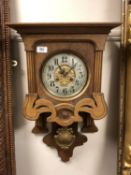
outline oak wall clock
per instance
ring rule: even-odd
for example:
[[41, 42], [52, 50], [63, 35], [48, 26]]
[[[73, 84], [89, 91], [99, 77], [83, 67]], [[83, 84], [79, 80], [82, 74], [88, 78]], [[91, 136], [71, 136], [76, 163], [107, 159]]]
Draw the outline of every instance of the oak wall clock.
[[33, 133], [48, 133], [43, 137], [43, 142], [49, 146], [54, 147], [58, 150], [59, 155], [63, 161], [68, 161], [72, 154], [75, 147], [81, 145], [87, 141], [87, 137], [81, 133], [89, 133], [97, 132], [98, 130], [94, 120], [102, 119], [107, 114], [107, 109], [103, 93], [101, 93], [101, 83], [102, 61], [102, 56], [107, 36], [111, 29], [119, 25], [115, 23], [104, 23], [102, 24], [98, 23], [94, 24], [88, 23], [59, 23], [47, 24], [49, 23], [41, 24], [26, 24], [10, 24], [9, 26], [17, 31], [22, 36], [25, 46], [27, 61], [28, 83], [28, 93], [26, 96], [23, 111], [25, 118], [32, 121], [36, 121], [33, 129]]

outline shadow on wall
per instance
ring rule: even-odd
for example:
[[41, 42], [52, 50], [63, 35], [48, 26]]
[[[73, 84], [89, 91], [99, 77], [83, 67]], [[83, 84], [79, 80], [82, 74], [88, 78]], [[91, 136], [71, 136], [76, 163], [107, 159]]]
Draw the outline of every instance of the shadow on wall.
[[25, 95], [25, 85], [27, 81], [25, 81], [25, 76], [26, 72], [27, 71], [23, 70], [23, 59], [26, 59], [21, 57], [23, 57], [23, 55], [20, 51], [20, 45], [17, 40], [12, 40], [11, 43], [11, 54], [12, 59], [17, 60], [18, 64], [17, 67], [13, 67], [13, 99], [13, 110], [14, 116], [13, 120], [14, 124], [14, 128], [15, 130], [22, 127], [25, 123], [25, 119], [23, 118], [22, 111], [24, 109], [22, 109], [24, 101]]
[[[111, 175], [111, 171], [113, 166], [117, 167], [117, 148], [112, 145], [117, 145], [118, 139], [118, 134], [119, 116], [119, 77], [120, 51], [120, 46], [113, 42], [109, 41], [108, 45], [109, 49], [108, 54], [109, 52], [108, 58], [111, 62], [111, 70], [110, 84], [108, 98], [108, 113], [106, 125], [105, 138], [106, 138], [104, 147], [103, 152], [101, 155], [101, 161], [99, 169], [100, 170], [102, 171], [101, 175]], [[111, 156], [115, 158], [116, 158], [116, 160], [113, 159], [112, 161]], [[106, 160], [104, 160], [105, 158], [105, 154], [106, 156]], [[108, 151], [110, 149], [112, 149], [112, 150]], [[114, 153], [116, 154], [114, 157]], [[116, 167], [116, 170], [117, 172], [117, 168]], [[113, 149], [112, 148], [113, 147], [114, 147]], [[108, 75], [108, 72], [107, 73]]]

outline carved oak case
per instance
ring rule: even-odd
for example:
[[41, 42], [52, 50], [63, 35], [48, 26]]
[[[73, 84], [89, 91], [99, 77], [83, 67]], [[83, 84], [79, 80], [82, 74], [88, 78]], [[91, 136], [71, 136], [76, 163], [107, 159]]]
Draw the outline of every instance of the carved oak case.
[[10, 24], [9, 26], [17, 31], [22, 36], [25, 46], [27, 61], [28, 83], [28, 93], [26, 96], [23, 111], [25, 118], [32, 121], [36, 121], [33, 129], [33, 133], [49, 133], [43, 138], [43, 142], [50, 146], [56, 147], [59, 155], [63, 161], [68, 161], [72, 155], [74, 147], [82, 145], [83, 143], [87, 141], [87, 137], [80, 133], [92, 133], [98, 130], [94, 122], [94, 120], [102, 119], [107, 114], [107, 109], [103, 93], [101, 93], [101, 85], [102, 57], [107, 36], [111, 29], [117, 26], [118, 24], [107, 24], [65, 23], [57, 23], [51, 24], [45, 23], [47, 24]]

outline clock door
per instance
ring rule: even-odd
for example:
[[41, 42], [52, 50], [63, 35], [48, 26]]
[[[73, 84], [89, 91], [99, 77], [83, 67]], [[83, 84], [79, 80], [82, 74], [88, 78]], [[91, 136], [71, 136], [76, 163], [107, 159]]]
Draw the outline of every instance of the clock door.
[[[80, 42], [76, 43], [70, 42], [57, 42], [51, 43], [45, 42], [37, 44], [35, 50], [36, 50], [35, 59], [36, 78], [38, 87], [37, 86], [38, 94], [41, 96], [50, 98], [57, 103], [60, 103], [57, 101], [66, 101], [75, 100], [75, 101], [79, 100], [79, 97], [84, 96], [91, 96], [93, 91], [93, 87], [94, 73], [93, 75], [94, 67], [94, 57], [95, 59], [94, 52], [94, 46], [92, 43], [84, 42], [85, 43]], [[41, 53], [40, 48], [44, 50], [44, 48], [46, 48], [46, 52], [45, 53]]]

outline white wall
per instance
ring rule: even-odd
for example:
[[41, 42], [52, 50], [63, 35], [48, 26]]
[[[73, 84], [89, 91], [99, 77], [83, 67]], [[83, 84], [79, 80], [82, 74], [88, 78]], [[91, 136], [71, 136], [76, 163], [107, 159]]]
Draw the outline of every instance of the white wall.
[[38, 1], [32, 0], [11, 0], [12, 12], [12, 21], [27, 22], [32, 22], [36, 21], [43, 22], [54, 22], [58, 21], [67, 22], [76, 22], [74, 21], [84, 22], [101, 21], [101, 22], [105, 21], [105, 22], [109, 21], [113, 22], [114, 20], [115, 22], [120, 21], [120, 10], [121, 12], [120, 4], [120, 0], [65, 0], [36, 0]]
[[[119, 84], [118, 80], [119, 64], [119, 42], [115, 41], [108, 41], [105, 49], [103, 62], [102, 85], [102, 90], [104, 93], [108, 106], [109, 114], [105, 119], [96, 122], [96, 123], [100, 131], [94, 134], [87, 134], [88, 142], [82, 146], [75, 148], [73, 157], [71, 159], [68, 163], [61, 162], [56, 150], [46, 146], [42, 142], [43, 135], [35, 135], [30, 132], [33, 126], [33, 122], [25, 120], [22, 115], [22, 107], [25, 93], [27, 93], [26, 61], [25, 56], [24, 47], [22, 42], [14, 41], [12, 44], [12, 57], [18, 60], [18, 67], [14, 69], [14, 109], [15, 139], [16, 155], [17, 175], [75, 175], [116, 175], [117, 147], [117, 135], [118, 113], [118, 90]], [[121, 8], [120, 0], [65, 0], [27, 0], [11, 0], [11, 14], [12, 22], [120, 22]], [[112, 34], [116, 35], [117, 31]]]

